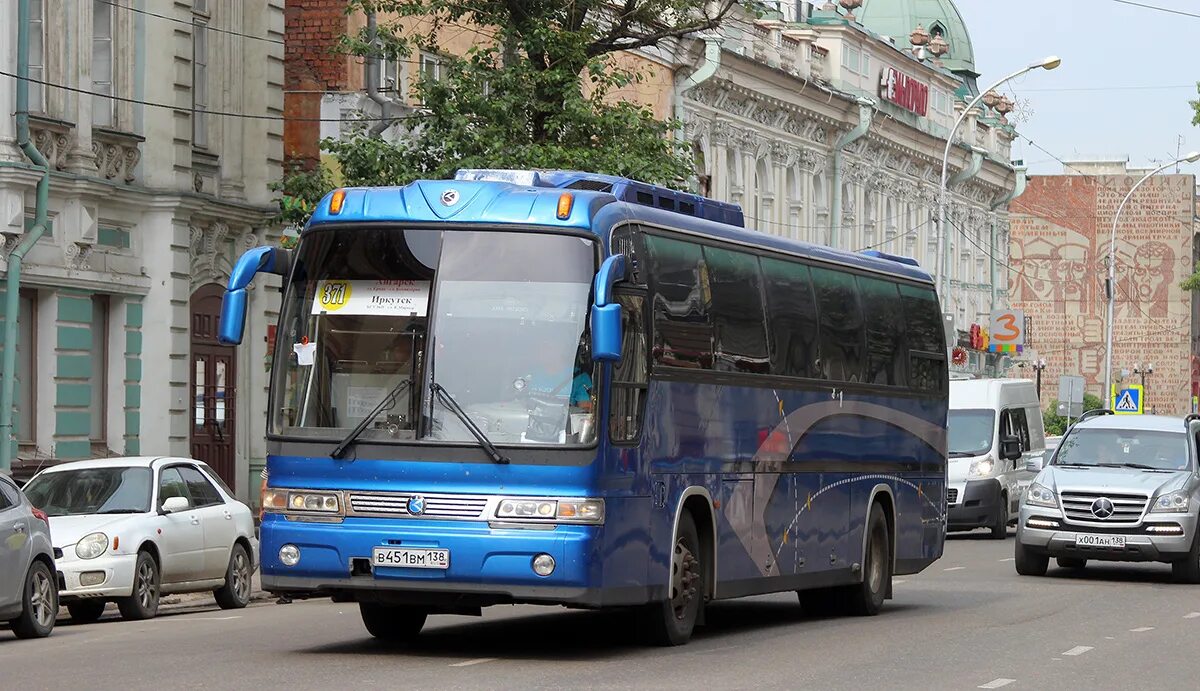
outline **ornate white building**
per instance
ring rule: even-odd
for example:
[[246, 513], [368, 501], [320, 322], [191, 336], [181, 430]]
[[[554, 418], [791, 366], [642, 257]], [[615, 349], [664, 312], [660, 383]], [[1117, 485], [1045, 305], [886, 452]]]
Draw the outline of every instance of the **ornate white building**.
[[[915, 258], [932, 273], [938, 270], [937, 204], [942, 156], [949, 131], [968, 99], [977, 94], [972, 49], [965, 26], [951, 0], [867, 0], [854, 19], [844, 9], [820, 10], [805, 2], [783, 2], [772, 17], [729, 21], [717, 34], [682, 44], [670, 59], [676, 64], [675, 113], [685, 124], [685, 135], [694, 147], [701, 191], [744, 206], [748, 226], [767, 232], [852, 250], [871, 248]], [[1024, 186], [1024, 173], [1010, 163], [1010, 145], [1016, 133], [1001, 113], [1011, 110], [1012, 102], [988, 98], [996, 108], [976, 108], [960, 126], [949, 161], [950, 189], [945, 254], [951, 289], [942, 302], [960, 330], [985, 318], [1006, 293], [1008, 233], [1007, 201]], [[914, 54], [912, 40], [925, 45]]]
[[[104, 0], [31, 0], [30, 77], [30, 101], [32, 140], [51, 164], [49, 230], [24, 259], [21, 276], [15, 438], [18, 449], [14, 472], [25, 475], [46, 462], [116, 454], [193, 455], [210, 463], [243, 498], [255, 492], [254, 468], [264, 457], [266, 322], [279, 299], [261, 284], [254, 292], [247, 349], [224, 349], [214, 343], [220, 292], [233, 262], [243, 250], [268, 241], [274, 210], [268, 183], [279, 178], [282, 158], [283, 0], [181, 0], [150, 5]], [[0, 277], [8, 272], [8, 255], [32, 225], [38, 174], [16, 146], [15, 78], [2, 77], [0, 93]], [[17, 1], [0, 2], [0, 72], [17, 73]]]

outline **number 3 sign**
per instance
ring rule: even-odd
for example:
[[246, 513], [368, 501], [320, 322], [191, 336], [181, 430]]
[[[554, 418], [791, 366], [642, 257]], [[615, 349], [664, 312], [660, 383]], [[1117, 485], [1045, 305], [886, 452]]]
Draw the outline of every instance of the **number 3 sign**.
[[1023, 310], [998, 310], [991, 313], [990, 326], [990, 339], [989, 350], [1000, 352], [1021, 352], [1024, 346], [1025, 334], [1024, 330], [1025, 320]]

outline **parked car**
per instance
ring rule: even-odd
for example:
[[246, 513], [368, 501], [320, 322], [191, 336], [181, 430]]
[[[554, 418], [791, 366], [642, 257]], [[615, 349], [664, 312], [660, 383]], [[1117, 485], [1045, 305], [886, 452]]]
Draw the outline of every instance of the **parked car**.
[[948, 477], [947, 486], [948, 530], [955, 531], [989, 528], [993, 538], [1004, 539], [1016, 515], [1020, 497], [1034, 475], [1026, 470], [1027, 460], [1044, 452], [1044, 428], [1035, 384], [1027, 380], [1003, 379], [950, 381], [948, 428]]
[[1197, 464], [1200, 417], [1181, 418], [1143, 415], [1116, 416], [1109, 411], [1091, 411], [1067, 432], [1050, 464], [1040, 470], [1021, 503], [1015, 550], [1015, 568], [1022, 575], [1045, 575], [1052, 556], [1062, 568], [1083, 569], [1088, 560], [1121, 561], [1155, 561], [1171, 563], [1176, 580], [1200, 584], [1200, 531], [1196, 530], [1200, 508], [1200, 471]]
[[48, 514], [55, 546], [64, 552], [58, 565], [65, 581], [60, 597], [75, 621], [94, 621], [102, 615], [107, 602], [114, 601], [124, 619], [147, 619], [156, 615], [161, 594], [213, 591], [221, 608], [239, 608], [248, 605], [258, 550], [253, 518], [249, 507], [234, 498], [233, 493], [205, 463], [185, 458], [150, 457], [146, 458], [117, 458], [68, 463], [41, 471], [24, 488], [31, 502]]
[[53, 629], [59, 608], [58, 587], [48, 516], [32, 505], [17, 486], [5, 474], [0, 474], [0, 621], [8, 621], [14, 633], [21, 638], [46, 637]]

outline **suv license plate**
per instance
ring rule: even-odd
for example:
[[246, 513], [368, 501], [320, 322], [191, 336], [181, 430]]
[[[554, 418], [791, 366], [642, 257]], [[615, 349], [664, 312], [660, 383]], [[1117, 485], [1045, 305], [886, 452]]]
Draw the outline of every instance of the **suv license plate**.
[[1094, 547], [1124, 549], [1126, 546], [1126, 536], [1118, 535], [1077, 534], [1075, 544], [1080, 547]]
[[374, 566], [381, 567], [439, 569], [449, 569], [450, 551], [446, 549], [384, 548], [373, 548], [372, 553], [372, 562]]

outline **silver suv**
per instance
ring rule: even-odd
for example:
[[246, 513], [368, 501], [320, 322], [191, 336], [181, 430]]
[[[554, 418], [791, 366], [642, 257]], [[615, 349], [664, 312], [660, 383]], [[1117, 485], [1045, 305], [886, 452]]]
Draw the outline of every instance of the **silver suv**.
[[1041, 459], [1030, 461], [1029, 471], [1040, 471], [1021, 499], [1015, 550], [1015, 569], [1022, 575], [1045, 575], [1050, 557], [1056, 557], [1059, 567], [1081, 569], [1089, 559], [1109, 561], [1158, 561], [1172, 564], [1175, 579], [1187, 583], [1200, 583], [1200, 540], [1197, 536], [1197, 516], [1200, 511], [1200, 472], [1196, 461], [1200, 443], [1200, 415], [1183, 418], [1160, 416], [1117, 416], [1107, 409], [1089, 412], [1069, 430], [1045, 468], [1038, 468]]

